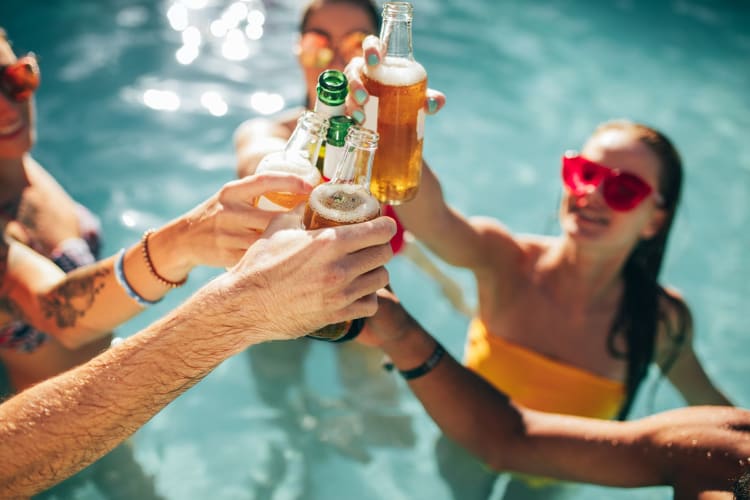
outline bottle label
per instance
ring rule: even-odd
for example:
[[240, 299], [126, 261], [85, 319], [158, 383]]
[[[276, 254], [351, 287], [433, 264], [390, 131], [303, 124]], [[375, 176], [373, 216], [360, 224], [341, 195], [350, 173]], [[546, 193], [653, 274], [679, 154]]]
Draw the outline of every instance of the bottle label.
[[379, 101], [379, 97], [370, 94], [368, 101], [364, 105], [365, 120], [362, 125], [362, 127], [370, 130], [377, 131], [378, 115]]
[[423, 108], [419, 108], [416, 125], [416, 132], [418, 140], [422, 140], [424, 136], [424, 130], [425, 114]]
[[326, 147], [326, 152], [324, 160], [323, 173], [324, 178], [329, 179], [333, 178], [344, 151], [344, 147], [339, 147], [328, 144]]
[[334, 106], [328, 105], [318, 100], [315, 105], [314, 111], [328, 118], [345, 114], [345, 104], [338, 105]]

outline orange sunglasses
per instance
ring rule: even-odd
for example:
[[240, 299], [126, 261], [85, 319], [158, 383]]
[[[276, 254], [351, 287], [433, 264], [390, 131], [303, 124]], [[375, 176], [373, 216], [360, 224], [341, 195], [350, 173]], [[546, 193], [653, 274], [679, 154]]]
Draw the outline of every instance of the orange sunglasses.
[[29, 53], [11, 64], [0, 66], [0, 89], [10, 98], [15, 101], [20, 102], [28, 100], [40, 84], [40, 72], [36, 57], [33, 53]]
[[333, 45], [330, 34], [317, 30], [310, 30], [302, 33], [299, 48], [299, 55], [301, 63], [306, 67], [323, 69], [327, 67], [334, 59], [337, 52], [347, 64], [355, 56], [361, 55], [362, 50], [361, 46], [362, 42], [368, 33], [357, 31], [347, 34], [335, 48]]

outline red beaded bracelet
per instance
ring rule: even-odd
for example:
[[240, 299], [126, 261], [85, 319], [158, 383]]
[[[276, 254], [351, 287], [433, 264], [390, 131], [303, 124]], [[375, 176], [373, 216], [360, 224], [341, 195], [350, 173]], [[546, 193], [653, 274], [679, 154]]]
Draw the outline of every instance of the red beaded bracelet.
[[154, 278], [162, 284], [170, 288], [176, 288], [185, 284], [187, 280], [187, 276], [178, 282], [170, 281], [159, 274], [156, 270], [152, 262], [148, 246], [148, 238], [156, 231], [153, 229], [149, 229], [144, 232], [141, 242], [143, 256], [150, 273]]

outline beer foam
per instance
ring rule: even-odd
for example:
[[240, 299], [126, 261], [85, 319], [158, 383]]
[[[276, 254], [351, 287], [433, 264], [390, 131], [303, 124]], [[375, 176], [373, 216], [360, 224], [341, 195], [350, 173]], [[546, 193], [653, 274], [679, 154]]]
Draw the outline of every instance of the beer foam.
[[378, 202], [363, 186], [354, 184], [334, 184], [328, 183], [317, 186], [313, 191], [309, 199], [309, 205], [311, 209], [324, 218], [342, 224], [352, 224], [373, 219], [379, 214], [380, 207]]
[[281, 152], [268, 153], [261, 161], [256, 169], [256, 173], [273, 172], [287, 173], [296, 175], [314, 186], [320, 183], [322, 179], [319, 170], [312, 165], [308, 159], [298, 152]]
[[401, 58], [385, 57], [382, 63], [375, 68], [366, 67], [367, 75], [372, 79], [389, 86], [406, 86], [415, 84], [427, 78], [426, 72], [422, 65], [418, 62]]

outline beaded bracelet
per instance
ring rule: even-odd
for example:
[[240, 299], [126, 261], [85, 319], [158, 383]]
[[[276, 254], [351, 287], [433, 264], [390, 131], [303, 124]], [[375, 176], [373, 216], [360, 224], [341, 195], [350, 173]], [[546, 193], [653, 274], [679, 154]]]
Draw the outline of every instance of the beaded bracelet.
[[141, 242], [142, 251], [148, 270], [155, 279], [165, 286], [172, 288], [176, 288], [185, 284], [187, 280], [187, 276], [181, 280], [176, 282], [166, 279], [157, 272], [152, 262], [148, 246], [148, 238], [155, 232], [154, 229], [148, 229], [143, 234]]
[[[398, 370], [401, 376], [407, 380], [412, 380], [420, 377], [432, 371], [442, 358], [446, 352], [443, 346], [439, 343], [437, 343], [435, 348], [431, 354], [425, 362], [415, 368], [407, 370]], [[388, 358], [383, 364], [383, 367], [390, 372], [394, 367], [393, 363]]]
[[124, 273], [124, 261], [125, 249], [121, 249], [118, 254], [114, 266], [115, 276], [118, 283], [124, 290], [127, 294], [130, 297], [140, 305], [144, 307], [156, 304], [162, 299], [152, 301], [144, 298], [133, 289], [127, 280]]

